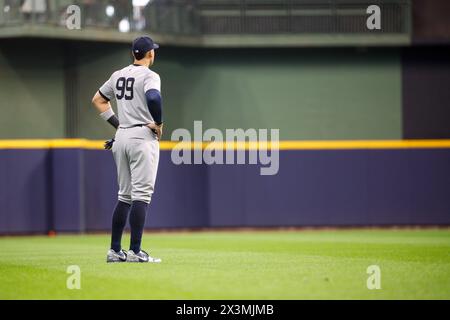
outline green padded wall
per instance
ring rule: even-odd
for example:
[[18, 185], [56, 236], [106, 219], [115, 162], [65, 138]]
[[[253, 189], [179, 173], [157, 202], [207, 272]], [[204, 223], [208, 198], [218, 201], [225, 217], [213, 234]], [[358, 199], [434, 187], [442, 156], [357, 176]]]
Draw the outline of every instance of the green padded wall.
[[[203, 128], [280, 128], [280, 139], [288, 140], [309, 139], [401, 139], [401, 70], [399, 49], [389, 48], [355, 49], [351, 48], [283, 49], [207, 49], [164, 47], [158, 50], [154, 70], [161, 74], [164, 104], [165, 128], [165, 139], [169, 139], [171, 130], [182, 127], [191, 129], [194, 120], [203, 120]], [[40, 40], [45, 44], [32, 51], [39, 54], [30, 59], [20, 43], [1, 44], [0, 59], [0, 97], [2, 112], [0, 133], [2, 138], [27, 137], [64, 137], [65, 129], [63, 55], [68, 53], [62, 50], [60, 42]], [[104, 139], [113, 134], [113, 130], [98, 117], [90, 102], [92, 95], [114, 70], [132, 62], [128, 45], [90, 42], [71, 42], [67, 47], [73, 58], [65, 60], [74, 65], [75, 101], [76, 115], [73, 119], [76, 136], [94, 139]]]
[[194, 120], [203, 120], [204, 127], [227, 128], [280, 128], [280, 138], [285, 139], [401, 139], [401, 70], [399, 52], [394, 49], [385, 50], [327, 49], [241, 50], [202, 50], [169, 48], [161, 50], [155, 69], [162, 73], [167, 128], [184, 127], [191, 128]]
[[38, 41], [10, 40], [1, 40], [0, 45], [0, 139], [17, 138], [57, 138], [64, 137], [65, 129], [64, 87], [63, 52], [56, 42], [46, 42], [40, 46]]

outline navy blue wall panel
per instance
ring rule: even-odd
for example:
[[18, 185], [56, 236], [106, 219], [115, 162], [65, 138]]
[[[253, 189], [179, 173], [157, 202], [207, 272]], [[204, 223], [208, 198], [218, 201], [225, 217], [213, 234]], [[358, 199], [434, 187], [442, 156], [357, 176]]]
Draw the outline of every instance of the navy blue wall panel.
[[353, 150], [344, 151], [326, 150], [310, 150], [306, 151], [284, 151], [280, 153], [280, 169], [278, 175], [272, 176], [258, 176], [257, 172], [246, 171], [247, 189], [247, 224], [261, 226], [267, 225], [288, 226], [293, 225], [297, 226], [306, 225], [310, 226], [321, 225], [346, 225], [357, 224], [365, 220], [367, 197], [366, 187], [367, 181], [367, 153]]
[[166, 228], [177, 227], [204, 227], [208, 225], [208, 198], [207, 177], [208, 171], [206, 165], [174, 165], [171, 160], [170, 155], [171, 151], [162, 151], [160, 155], [159, 169], [155, 188], [155, 192], [149, 210], [146, 222], [146, 227], [157, 228], [162, 227]]
[[434, 150], [392, 150], [388, 151], [378, 150], [370, 151], [370, 166], [368, 184], [370, 198], [368, 204], [369, 213], [367, 221], [370, 224], [450, 224], [450, 149], [436, 149]]
[[[146, 228], [257, 226], [308, 226], [450, 224], [450, 149], [405, 149], [401, 150], [301, 150], [280, 152], [280, 168], [278, 174], [273, 176], [261, 176], [259, 165], [174, 165], [170, 159], [170, 151], [162, 151], [154, 196], [150, 206], [146, 223]], [[109, 230], [112, 211], [117, 200], [117, 187], [115, 166], [110, 152], [98, 150], [54, 149], [50, 150], [0, 150], [0, 233], [62, 231], [94, 231]]]
[[50, 198], [48, 194], [49, 156], [48, 150], [0, 150], [0, 233], [42, 233], [47, 231], [49, 222], [50, 204]]
[[48, 193], [52, 195], [52, 214], [54, 223], [51, 229], [61, 231], [80, 231], [84, 230], [84, 223], [82, 215], [83, 209], [83, 193], [81, 188], [82, 174], [83, 167], [81, 166], [83, 154], [83, 150], [77, 149], [52, 149], [50, 152], [51, 156], [50, 158], [52, 170], [51, 171], [51, 183], [49, 187]]
[[83, 200], [83, 211], [84, 217], [81, 217], [85, 223], [85, 228], [91, 231], [104, 230], [109, 228], [111, 223], [112, 212], [115, 206], [118, 192], [116, 168], [112, 156], [111, 152], [104, 150], [83, 150], [84, 155], [82, 165], [83, 175], [82, 188], [84, 197]]
[[[218, 165], [216, 166], [208, 166], [208, 177], [207, 186], [209, 194], [209, 219], [210, 225], [215, 227], [219, 226], [222, 227], [243, 226], [247, 225], [247, 220], [246, 213], [247, 209], [246, 176], [246, 171], [250, 171], [256, 173], [259, 169], [254, 165]], [[255, 183], [259, 182], [254, 180]]]

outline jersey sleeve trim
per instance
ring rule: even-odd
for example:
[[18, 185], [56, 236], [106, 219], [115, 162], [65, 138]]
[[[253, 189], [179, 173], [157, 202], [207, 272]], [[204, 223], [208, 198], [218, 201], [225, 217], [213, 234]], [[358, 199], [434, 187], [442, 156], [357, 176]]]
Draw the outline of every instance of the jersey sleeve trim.
[[99, 93], [105, 100], [110, 101], [110, 99], [99, 90], [98, 91]]

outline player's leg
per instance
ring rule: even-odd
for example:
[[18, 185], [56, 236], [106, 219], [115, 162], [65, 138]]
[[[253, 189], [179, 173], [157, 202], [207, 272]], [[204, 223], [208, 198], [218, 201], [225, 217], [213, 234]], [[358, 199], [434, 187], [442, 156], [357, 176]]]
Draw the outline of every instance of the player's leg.
[[128, 162], [125, 145], [122, 138], [118, 132], [114, 145], [112, 150], [117, 169], [118, 182], [119, 186], [118, 199], [113, 215], [112, 221], [111, 244], [111, 248], [108, 254], [107, 261], [110, 262], [126, 261], [126, 256], [121, 247], [121, 242], [123, 231], [125, 227], [131, 205], [131, 174]]
[[116, 253], [122, 250], [121, 244], [121, 240], [122, 236], [126, 223], [130, 209], [131, 205], [128, 203], [118, 200], [115, 209], [113, 213], [112, 224], [111, 243], [111, 247]]
[[159, 159], [159, 142], [153, 139], [149, 140], [140, 140], [136, 139], [130, 147], [130, 163], [132, 186], [131, 197], [132, 195], [132, 204], [130, 214], [131, 237], [130, 242], [129, 261], [144, 262], [160, 262], [160, 259], [156, 259], [151, 257], [141, 249], [142, 236], [144, 228], [146, 216], [146, 211], [151, 199], [153, 193]]

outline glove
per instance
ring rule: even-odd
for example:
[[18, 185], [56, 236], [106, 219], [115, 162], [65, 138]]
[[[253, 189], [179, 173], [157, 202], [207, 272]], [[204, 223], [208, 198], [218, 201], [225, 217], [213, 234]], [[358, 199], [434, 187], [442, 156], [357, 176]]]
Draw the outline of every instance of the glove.
[[113, 137], [112, 139], [105, 141], [104, 145], [104, 149], [106, 150], [110, 150], [112, 148], [113, 144], [115, 141], [115, 140]]

